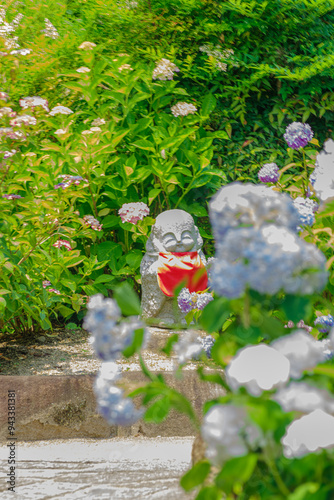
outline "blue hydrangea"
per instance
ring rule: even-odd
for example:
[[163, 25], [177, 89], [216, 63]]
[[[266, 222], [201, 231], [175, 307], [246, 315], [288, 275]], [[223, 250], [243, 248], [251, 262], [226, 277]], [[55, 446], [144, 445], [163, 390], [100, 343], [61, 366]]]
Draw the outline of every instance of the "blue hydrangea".
[[142, 409], [136, 409], [131, 398], [124, 397], [124, 391], [115, 385], [121, 374], [121, 368], [114, 362], [105, 362], [107, 363], [102, 363], [101, 368], [95, 381], [94, 388], [99, 413], [107, 420], [110, 425], [118, 425], [127, 426], [132, 425], [142, 417], [144, 410]]
[[314, 325], [318, 326], [320, 332], [326, 333], [330, 331], [330, 330], [334, 325], [334, 317], [330, 314], [326, 315], [318, 316], [314, 322]]
[[273, 223], [277, 226], [282, 226], [296, 232], [299, 224], [299, 216], [291, 198], [288, 194], [277, 192], [265, 185], [243, 184], [239, 182], [235, 182], [221, 188], [212, 199], [210, 203], [210, 218], [215, 238], [217, 251], [219, 252], [219, 246], [224, 240], [226, 233], [231, 229], [235, 229], [249, 226], [258, 228], [264, 225]]
[[197, 294], [197, 299], [195, 307], [196, 309], [203, 310], [209, 302], [213, 300], [213, 295], [210, 293], [201, 293]]
[[217, 258], [212, 271], [212, 285], [215, 292], [220, 295], [230, 298], [236, 298], [241, 296], [247, 286], [263, 294], [275, 294], [282, 290], [292, 294], [308, 294], [322, 290], [326, 283], [328, 274], [325, 267], [326, 261], [325, 257], [317, 247], [302, 240], [294, 233], [283, 227], [278, 227], [272, 224], [264, 226], [259, 229], [251, 228], [241, 228], [228, 231], [217, 253]]
[[260, 181], [266, 183], [268, 182], [275, 183], [278, 181], [279, 177], [279, 169], [276, 163], [267, 163], [269, 164], [264, 164], [263, 166], [258, 173], [258, 177]]
[[297, 150], [306, 146], [308, 142], [312, 139], [313, 135], [314, 135], [310, 125], [304, 123], [298, 122], [292, 122], [286, 129], [284, 136], [284, 138], [290, 148]]

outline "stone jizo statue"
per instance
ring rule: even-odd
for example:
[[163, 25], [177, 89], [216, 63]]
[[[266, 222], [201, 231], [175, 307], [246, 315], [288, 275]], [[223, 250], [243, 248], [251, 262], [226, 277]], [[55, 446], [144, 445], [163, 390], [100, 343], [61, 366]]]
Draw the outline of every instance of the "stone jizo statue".
[[140, 267], [142, 287], [142, 309], [144, 318], [155, 318], [154, 323], [160, 326], [171, 326], [177, 323], [185, 322], [183, 314], [178, 309], [174, 294], [175, 288], [181, 285], [189, 288], [190, 292], [198, 292], [207, 289], [207, 274], [205, 268], [206, 260], [202, 250], [203, 241], [191, 215], [183, 210], [174, 209], [166, 211], [157, 216], [156, 221], [146, 245], [146, 253], [143, 258]]

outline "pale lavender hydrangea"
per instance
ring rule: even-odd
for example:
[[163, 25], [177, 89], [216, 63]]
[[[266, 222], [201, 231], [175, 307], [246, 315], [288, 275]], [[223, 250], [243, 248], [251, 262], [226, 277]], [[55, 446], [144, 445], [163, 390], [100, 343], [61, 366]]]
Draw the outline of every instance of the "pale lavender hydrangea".
[[178, 305], [180, 309], [183, 313], [187, 313], [191, 311], [196, 303], [197, 300], [195, 292], [190, 293], [189, 289], [187, 288], [183, 288], [180, 292], [177, 298]]
[[102, 224], [95, 218], [91, 215], [85, 215], [83, 218], [85, 222], [85, 224], [92, 228], [93, 230], [97, 231], [101, 231], [102, 229]]
[[300, 220], [299, 221], [300, 226], [312, 226], [315, 222], [315, 213], [319, 206], [314, 200], [307, 198], [297, 197], [293, 202], [294, 206], [298, 211]]
[[334, 317], [330, 314], [317, 317], [314, 323], [315, 326], [318, 326], [320, 332], [326, 333], [330, 331], [330, 330], [334, 325]]
[[268, 182], [275, 183], [278, 181], [279, 177], [279, 169], [276, 163], [268, 163], [263, 165], [263, 166], [258, 173], [258, 177], [261, 182], [268, 183]]
[[295, 150], [305, 147], [312, 138], [314, 134], [311, 128], [308, 124], [299, 122], [294, 122], [288, 126], [284, 135], [284, 138], [290, 148], [297, 149]]
[[201, 341], [196, 332], [189, 330], [181, 334], [179, 338], [178, 342], [173, 345], [173, 350], [177, 358], [178, 365], [183, 365], [188, 361], [192, 359], [197, 359], [203, 351], [203, 346]]

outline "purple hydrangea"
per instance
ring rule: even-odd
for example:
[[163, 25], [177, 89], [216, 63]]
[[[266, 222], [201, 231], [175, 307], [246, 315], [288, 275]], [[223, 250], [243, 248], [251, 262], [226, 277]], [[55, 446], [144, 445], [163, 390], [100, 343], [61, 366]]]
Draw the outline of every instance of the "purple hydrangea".
[[314, 200], [307, 198], [297, 197], [293, 202], [296, 209], [298, 210], [300, 221], [299, 221], [301, 226], [312, 226], [315, 222], [315, 217], [314, 213], [318, 210], [319, 206]]
[[203, 310], [209, 302], [213, 300], [213, 295], [210, 293], [200, 293], [202, 294], [197, 294], [197, 300], [195, 305], [196, 309]]
[[290, 148], [297, 150], [306, 146], [308, 142], [312, 139], [313, 135], [314, 135], [310, 125], [304, 123], [298, 122], [292, 122], [286, 129], [284, 136], [284, 138]]
[[211, 358], [211, 351], [213, 346], [215, 342], [215, 340], [211, 335], [207, 335], [207, 336], [203, 338], [199, 337], [199, 339], [202, 345], [203, 349], [206, 354], [208, 358]]
[[329, 332], [329, 331], [334, 325], [334, 318], [332, 315], [328, 314], [328, 315], [319, 316], [314, 322], [314, 325], [319, 325], [319, 331], [325, 333]]
[[265, 183], [270, 182], [275, 183], [278, 181], [279, 177], [279, 170], [278, 166], [274, 163], [268, 163], [263, 165], [263, 166], [258, 173], [258, 177], [260, 181]]
[[194, 307], [194, 306], [197, 301], [196, 294], [195, 292], [191, 293], [190, 292], [187, 288], [183, 288], [179, 294], [177, 299], [178, 305], [180, 309], [183, 313], [187, 313], [191, 311]]
[[2, 198], [5, 198], [9, 200], [18, 199], [23, 198], [19, 195], [13, 194], [6, 194], [2, 196], [4, 197]]

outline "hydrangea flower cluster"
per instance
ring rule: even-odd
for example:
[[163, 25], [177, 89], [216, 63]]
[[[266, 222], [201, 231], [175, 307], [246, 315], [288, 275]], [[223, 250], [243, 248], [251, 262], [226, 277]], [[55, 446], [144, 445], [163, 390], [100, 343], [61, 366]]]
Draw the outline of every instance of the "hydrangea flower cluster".
[[51, 110], [49, 114], [50, 116], [54, 116], [58, 114], [67, 115], [72, 114], [73, 112], [72, 110], [67, 107], [59, 105], [57, 106], [56, 106]]
[[201, 46], [199, 49], [200, 51], [205, 53], [209, 56], [214, 58], [215, 60], [216, 68], [221, 71], [226, 72], [227, 68], [227, 64], [224, 61], [233, 55], [234, 53], [233, 49], [228, 49], [220, 50], [223, 48], [219, 45], [214, 46], [211, 44], [206, 44], [208, 45]]
[[91, 215], [85, 215], [83, 218], [85, 222], [85, 224], [92, 228], [93, 230], [97, 231], [101, 231], [102, 229], [102, 224], [95, 218]]
[[16, 49], [11, 51], [10, 54], [13, 55], [20, 55], [25, 56], [31, 53], [33, 51], [30, 49], [25, 48], [23, 49]]
[[330, 330], [334, 325], [334, 317], [330, 314], [317, 317], [314, 323], [315, 326], [318, 326], [320, 332], [324, 333], [328, 333]]
[[[124, 349], [132, 343], [135, 330], [144, 328], [144, 324], [138, 316], [131, 316], [125, 319], [121, 319], [121, 312], [115, 300], [107, 298], [104, 298], [102, 294], [98, 294], [91, 297], [87, 305], [88, 312], [84, 319], [83, 328], [91, 333], [90, 341], [98, 357], [104, 361], [114, 361], [120, 357]], [[145, 343], [148, 339], [148, 333], [145, 329]]]
[[14, 118], [17, 114], [16, 112], [11, 109], [13, 108], [7, 107], [3, 107], [1, 108], [0, 109], [0, 118], [7, 116], [11, 118]]
[[292, 122], [286, 129], [284, 136], [284, 138], [290, 148], [297, 150], [306, 146], [309, 141], [311, 140], [314, 134], [311, 128], [308, 124], [300, 122]]
[[7, 102], [8, 98], [9, 100], [9, 96], [6, 92], [0, 91], [0, 100], [3, 100]]
[[213, 300], [213, 295], [210, 293], [200, 293], [192, 292], [191, 294], [188, 288], [183, 288], [180, 292], [177, 298], [179, 308], [183, 313], [187, 313], [194, 309], [203, 310], [208, 303]]
[[19, 100], [19, 102], [20, 106], [24, 109], [31, 108], [34, 110], [35, 107], [40, 106], [46, 111], [49, 112], [48, 101], [45, 99], [37, 96], [33, 96], [31, 97], [25, 97]]
[[276, 163], [268, 163], [263, 165], [263, 166], [258, 173], [258, 177], [260, 181], [266, 183], [268, 182], [275, 183], [278, 181], [279, 177], [279, 169]]
[[18, 36], [14, 35], [15, 31], [23, 17], [23, 14], [19, 14], [15, 17], [11, 23], [5, 22], [6, 13], [6, 9], [0, 8], [0, 37], [4, 39], [6, 49], [13, 49], [19, 47], [18, 40]]
[[95, 43], [87, 41], [83, 42], [78, 48], [84, 50], [93, 50], [96, 45]]
[[22, 125], [27, 126], [35, 126], [37, 123], [37, 121], [35, 117], [28, 115], [19, 115], [21, 116], [16, 116], [16, 117], [10, 120], [10, 125], [13, 127], [21, 127]]
[[265, 186], [234, 183], [222, 188], [212, 200], [210, 204], [210, 216], [216, 242], [216, 259], [212, 268], [211, 287], [220, 295], [232, 298], [240, 297], [247, 286], [263, 294], [275, 294], [282, 290], [292, 294], [310, 294], [323, 288], [326, 284], [328, 273], [325, 268], [326, 258], [317, 247], [302, 240], [296, 233], [299, 221], [299, 216], [291, 198], [287, 195], [276, 192]]
[[[246, 347], [239, 350], [226, 369], [226, 380], [233, 392], [243, 387], [252, 395], [257, 397], [264, 391], [278, 389], [272, 397], [282, 408], [286, 412], [294, 411], [307, 414], [295, 420], [287, 427], [285, 436], [281, 439], [284, 455], [288, 458], [299, 457], [315, 451], [334, 446], [334, 417], [329, 414], [334, 414], [334, 397], [326, 390], [313, 386], [306, 382], [292, 382], [286, 385], [290, 378], [300, 378], [305, 370], [310, 370], [326, 360], [326, 346], [303, 330], [297, 330], [291, 334], [273, 341], [270, 345], [261, 344]], [[206, 454], [217, 466], [232, 457], [245, 455], [256, 441], [261, 446], [259, 430], [248, 418], [245, 409], [229, 405], [216, 405], [206, 414], [201, 431], [202, 435], [208, 446]], [[250, 442], [244, 441], [247, 435], [245, 431], [247, 424], [253, 430], [254, 439]], [[329, 340], [332, 351], [334, 348], [334, 331]]]
[[117, 425], [128, 426], [132, 425], [142, 417], [144, 410], [142, 409], [136, 409], [133, 402], [130, 398], [124, 397], [124, 391], [115, 384], [120, 377], [120, 369], [116, 362], [110, 361], [102, 364], [102, 365], [94, 384], [94, 392], [96, 396], [99, 413], [107, 420], [110, 425]]
[[63, 181], [59, 183], [54, 186], [54, 189], [60, 189], [58, 188], [64, 189], [72, 185], [72, 184], [77, 185], [79, 185], [82, 180], [83, 182], [83, 178], [80, 176], [76, 176], [65, 174], [61, 174], [63, 175], [59, 175], [58, 177], [63, 179]]
[[160, 80], [173, 80], [174, 73], [180, 71], [178, 67], [168, 59], [162, 58], [157, 64], [153, 72], [152, 78], [155, 80], [157, 79]]
[[9, 200], [18, 199], [23, 198], [19, 195], [15, 194], [5, 194], [4, 193], [3, 198], [5, 198]]
[[[102, 365], [94, 386], [99, 411], [111, 425], [131, 425], [137, 421], [143, 415], [143, 410], [136, 409], [131, 399], [124, 397], [124, 391], [117, 387], [115, 383], [120, 377], [121, 370], [115, 361], [121, 356], [123, 350], [132, 343], [134, 332], [139, 329], [144, 329], [144, 324], [139, 317], [135, 316], [128, 317], [126, 320], [121, 318], [121, 312], [116, 302], [112, 299], [104, 298], [102, 294], [97, 294], [90, 298], [87, 305], [88, 312], [84, 320], [83, 327], [91, 333], [90, 341], [98, 357], [104, 361]], [[148, 332], [144, 330], [144, 344], [148, 339]]]
[[22, 141], [26, 140], [26, 135], [21, 131], [17, 130], [13, 130], [13, 128], [11, 127], [4, 127], [0, 128], [0, 138], [4, 136], [10, 139], [15, 140]]
[[177, 343], [174, 343], [173, 350], [177, 358], [178, 365], [183, 365], [188, 361], [192, 359], [197, 359], [204, 352], [208, 358], [211, 357], [211, 350], [216, 340], [210, 335], [204, 337], [198, 336], [197, 332], [189, 330], [181, 334]]
[[323, 150], [317, 155], [316, 167], [310, 177], [310, 181], [315, 191], [318, 198], [323, 202], [327, 202], [334, 198], [334, 141], [331, 139], [327, 139], [329, 140], [325, 141]]
[[197, 110], [197, 109], [194, 105], [184, 102], [178, 102], [178, 103], [171, 107], [171, 111], [174, 117], [181, 116], [186, 116], [190, 114], [194, 114]]
[[80, 73], [89, 73], [90, 71], [91, 70], [87, 67], [81, 67], [76, 70], [76, 71]]
[[41, 30], [42, 34], [43, 32], [45, 36], [51, 38], [51, 39], [55, 39], [59, 37], [59, 34], [57, 30], [50, 21], [46, 18], [44, 19], [45, 25], [45, 29]]
[[260, 430], [248, 417], [245, 409], [231, 404], [227, 405], [218, 404], [211, 407], [206, 414], [201, 429], [201, 434], [207, 445], [206, 454], [207, 458], [216, 466], [220, 466], [226, 461], [233, 457], [237, 457], [247, 455], [250, 449], [255, 449], [262, 440]]
[[59, 239], [59, 240], [52, 245], [53, 246], [57, 248], [61, 248], [63, 246], [69, 251], [73, 250], [70, 243], [66, 240]]
[[319, 206], [313, 199], [307, 198], [298, 197], [294, 199], [293, 203], [295, 207], [298, 211], [300, 219], [300, 226], [312, 226], [315, 222], [315, 213], [319, 207]]
[[149, 215], [149, 207], [145, 203], [141, 202], [137, 202], [135, 203], [126, 203], [122, 205], [121, 209], [119, 209], [118, 213], [121, 218], [122, 222], [128, 222], [136, 225], [138, 221]]

